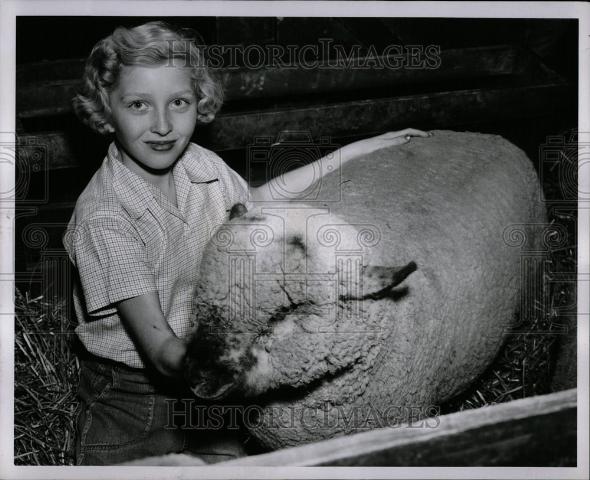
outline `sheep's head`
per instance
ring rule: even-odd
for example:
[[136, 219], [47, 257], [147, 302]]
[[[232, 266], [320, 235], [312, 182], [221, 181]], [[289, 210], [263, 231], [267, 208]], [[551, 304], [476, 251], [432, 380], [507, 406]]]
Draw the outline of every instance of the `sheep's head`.
[[372, 248], [378, 244], [381, 232], [369, 225], [351, 225], [323, 210], [299, 204], [290, 204], [257, 209], [234, 218], [220, 229], [212, 239], [204, 253], [199, 284], [195, 294], [196, 328], [189, 346], [187, 357], [187, 377], [194, 393], [201, 398], [213, 400], [226, 396], [236, 388], [241, 395], [257, 395], [281, 386], [300, 387], [350, 367], [362, 357], [367, 338], [376, 333], [365, 317], [375, 300], [402, 295], [404, 291], [396, 288], [417, 266], [412, 262], [402, 268], [376, 267], [369, 264]]

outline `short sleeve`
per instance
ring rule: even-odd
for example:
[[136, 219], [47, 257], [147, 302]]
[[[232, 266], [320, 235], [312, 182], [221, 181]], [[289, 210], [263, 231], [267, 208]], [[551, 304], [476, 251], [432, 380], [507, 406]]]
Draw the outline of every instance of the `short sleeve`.
[[70, 255], [77, 268], [88, 313], [92, 315], [101, 316], [115, 313], [117, 302], [157, 290], [153, 268], [148, 258], [145, 246], [131, 225], [125, 220], [115, 216], [111, 217], [102, 216], [86, 220], [77, 226], [72, 236]]
[[249, 188], [247, 182], [241, 176], [222, 161], [223, 165], [219, 165], [221, 170], [220, 175], [221, 180], [224, 190], [224, 195], [226, 203], [226, 210], [230, 210], [232, 206], [238, 203], [242, 203], [249, 211], [252, 207], [250, 200]]

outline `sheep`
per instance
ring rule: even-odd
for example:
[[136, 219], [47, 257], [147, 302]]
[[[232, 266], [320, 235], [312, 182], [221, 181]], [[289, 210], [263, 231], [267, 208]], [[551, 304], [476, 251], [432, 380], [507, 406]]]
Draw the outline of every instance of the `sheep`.
[[321, 179], [314, 198], [263, 204], [243, 214], [243, 209], [215, 233], [205, 251], [195, 295], [195, 329], [187, 349], [186, 376], [196, 397], [210, 401], [238, 399], [251, 407], [243, 423], [267, 449], [283, 448], [373, 428], [391, 426], [435, 415], [437, 406], [468, 387], [493, 360], [517, 314], [527, 278], [521, 274], [521, 251], [510, 238], [517, 230], [531, 249], [541, 249], [538, 227], [547, 221], [541, 189], [532, 163], [522, 151], [500, 136], [467, 132], [435, 131], [431, 139], [416, 138], [404, 145], [379, 150], [349, 163]]

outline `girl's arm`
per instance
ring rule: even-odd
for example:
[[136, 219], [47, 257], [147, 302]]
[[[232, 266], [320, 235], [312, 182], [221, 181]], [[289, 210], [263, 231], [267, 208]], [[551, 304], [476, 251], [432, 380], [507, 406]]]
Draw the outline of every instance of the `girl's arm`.
[[[303, 192], [311, 185], [327, 173], [340, 167], [350, 160], [379, 149], [394, 145], [399, 145], [409, 142], [412, 136], [429, 137], [430, 133], [409, 128], [396, 132], [390, 132], [374, 137], [358, 141], [347, 145], [329, 155], [309, 164], [283, 174], [278, 178], [273, 179], [258, 187], [250, 189], [250, 200], [255, 201], [264, 201], [277, 200], [276, 192], [281, 191], [284, 200], [289, 200], [295, 197], [299, 192]], [[321, 172], [319, 178], [313, 178], [317, 171]], [[276, 185], [280, 181], [280, 186]]]
[[130, 333], [139, 351], [145, 355], [156, 369], [165, 376], [182, 377], [183, 362], [186, 351], [186, 343], [177, 337], [166, 321], [161, 309], [157, 293], [151, 292], [146, 294], [125, 300], [118, 304], [118, 310], [122, 319], [123, 323]]

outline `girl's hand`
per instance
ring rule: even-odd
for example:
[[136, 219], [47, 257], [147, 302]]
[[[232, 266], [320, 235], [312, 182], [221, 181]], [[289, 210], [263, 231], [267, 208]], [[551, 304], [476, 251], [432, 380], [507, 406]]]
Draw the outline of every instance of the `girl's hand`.
[[[412, 137], [430, 137], [429, 133], [419, 130], [410, 128], [395, 132], [390, 132], [374, 137], [358, 141], [347, 145], [332, 153], [313, 162], [282, 174], [278, 179], [273, 179], [261, 186], [250, 190], [250, 197], [252, 201], [276, 201], [275, 192], [282, 191], [282, 200], [286, 201], [297, 197], [298, 193], [304, 192], [315, 182], [328, 172], [338, 169], [347, 162], [360, 156], [389, 146], [405, 144], [410, 141]], [[321, 177], [316, 176], [318, 170]]]
[[345, 146], [342, 149], [345, 154], [354, 157], [370, 153], [389, 146], [400, 145], [410, 142], [412, 137], [421, 137], [426, 138], [432, 136], [433, 134], [416, 129], [408, 128], [403, 130], [394, 132], [388, 132], [384, 134], [355, 142]]
[[184, 366], [184, 360], [187, 350], [187, 341], [179, 338], [174, 335], [172, 335], [162, 342], [159, 352], [159, 364], [161, 368], [161, 372], [168, 376], [179, 378], [182, 378]]
[[158, 372], [168, 377], [181, 377], [184, 364], [184, 359], [187, 349], [186, 341], [177, 337], [164, 317], [160, 306], [158, 294], [154, 291], [121, 301], [118, 305], [118, 309], [123, 322], [133, 339], [137, 348], [145, 354]]

